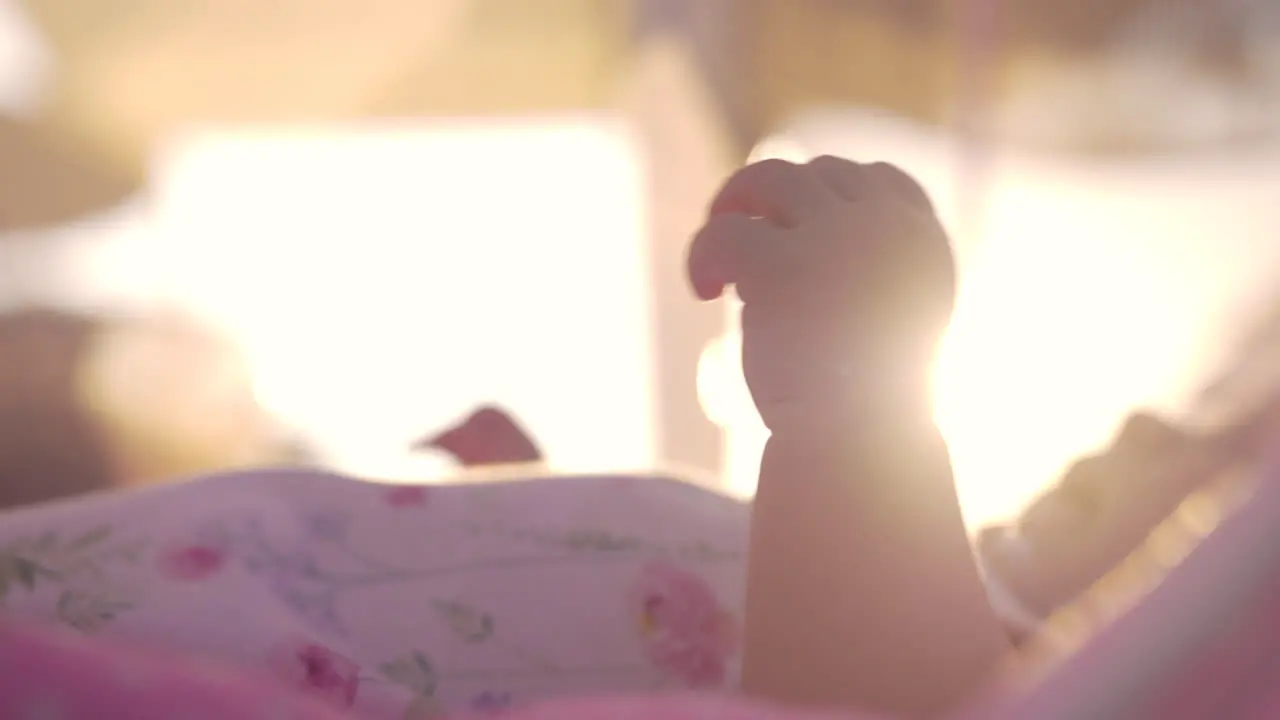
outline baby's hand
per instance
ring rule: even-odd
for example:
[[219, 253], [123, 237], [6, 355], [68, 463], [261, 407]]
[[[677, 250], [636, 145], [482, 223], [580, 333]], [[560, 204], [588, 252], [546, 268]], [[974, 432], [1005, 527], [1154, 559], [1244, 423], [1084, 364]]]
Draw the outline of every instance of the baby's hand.
[[696, 295], [705, 300], [717, 298], [732, 284], [742, 301], [743, 363], [745, 378], [765, 424], [772, 429], [817, 410], [844, 410], [868, 401], [885, 410], [885, 403], [928, 402], [928, 373], [939, 339], [950, 318], [955, 292], [955, 268], [948, 240], [922, 188], [899, 168], [883, 163], [863, 164], [824, 155], [802, 166], [780, 160], [764, 160], [741, 169], [727, 181], [711, 205], [708, 219], [689, 247], [688, 270]]
[[492, 406], [482, 406], [460, 423], [441, 433], [419, 440], [412, 445], [414, 449], [437, 449], [446, 452], [464, 467], [478, 467], [490, 465], [539, 462], [543, 460], [542, 454], [532, 437], [506, 412], [500, 408]]

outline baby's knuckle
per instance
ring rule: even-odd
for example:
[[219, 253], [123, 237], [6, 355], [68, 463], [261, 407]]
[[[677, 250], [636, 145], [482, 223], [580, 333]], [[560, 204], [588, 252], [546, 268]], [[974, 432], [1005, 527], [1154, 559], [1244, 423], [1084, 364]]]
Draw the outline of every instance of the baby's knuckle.
[[933, 213], [933, 205], [926, 190], [911, 174], [894, 164], [881, 161], [877, 161], [867, 166], [867, 174], [888, 193], [905, 202], [917, 211], [922, 210]]
[[858, 163], [843, 157], [827, 154], [816, 156], [810, 160], [808, 164], [812, 166], [820, 166], [825, 165], [830, 166], [851, 167], [857, 167]]
[[773, 169], [780, 169], [794, 167], [795, 163], [779, 158], [767, 158], [755, 162], [747, 167], [766, 170]]

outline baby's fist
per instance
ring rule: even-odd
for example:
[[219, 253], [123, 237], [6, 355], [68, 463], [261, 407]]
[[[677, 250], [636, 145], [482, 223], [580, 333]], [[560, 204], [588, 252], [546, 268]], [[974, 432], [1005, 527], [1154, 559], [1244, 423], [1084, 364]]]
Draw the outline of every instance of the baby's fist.
[[689, 247], [688, 270], [696, 295], [713, 300], [732, 284], [742, 301], [743, 365], [746, 381], [766, 426], [771, 427], [815, 413], [861, 411], [868, 403], [878, 411], [890, 411], [893, 404], [928, 402], [928, 370], [955, 301], [955, 267], [948, 240], [921, 186], [896, 167], [881, 163], [863, 165], [824, 155], [802, 166], [777, 159], [750, 164], [729, 178], [711, 205], [708, 219]]

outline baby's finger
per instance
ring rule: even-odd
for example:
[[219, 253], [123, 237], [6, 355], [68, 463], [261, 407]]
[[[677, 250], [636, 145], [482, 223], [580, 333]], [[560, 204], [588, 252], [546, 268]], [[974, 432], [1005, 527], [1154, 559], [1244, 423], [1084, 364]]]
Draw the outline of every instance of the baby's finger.
[[725, 214], [712, 217], [697, 233], [690, 245], [687, 261], [688, 276], [696, 296], [704, 301], [719, 298], [727, 286], [740, 282], [751, 266], [755, 265], [762, 249], [785, 246], [784, 233], [770, 223], [741, 214]]
[[893, 164], [882, 162], [858, 166], [864, 183], [872, 194], [883, 192], [893, 196], [916, 210], [930, 214], [934, 214], [934, 207], [926, 191], [912, 176]]
[[860, 188], [863, 182], [862, 167], [857, 163], [846, 159], [828, 155], [814, 157], [807, 165], [838, 196], [847, 201], [854, 201], [861, 195]]
[[827, 199], [831, 193], [809, 168], [778, 159], [770, 159], [746, 165], [728, 179], [710, 206], [709, 215], [734, 214], [765, 218], [782, 227], [795, 227], [807, 210]]
[[932, 213], [933, 207], [924, 188], [907, 173], [892, 164], [881, 162], [861, 164], [842, 158], [826, 155], [813, 158], [808, 164], [827, 186], [844, 200], [851, 201], [860, 199], [890, 196], [921, 212]]

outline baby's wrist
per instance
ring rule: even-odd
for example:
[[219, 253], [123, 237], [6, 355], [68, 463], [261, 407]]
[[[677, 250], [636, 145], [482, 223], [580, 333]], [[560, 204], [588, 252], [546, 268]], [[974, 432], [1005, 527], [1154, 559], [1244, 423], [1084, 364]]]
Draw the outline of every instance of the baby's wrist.
[[864, 354], [859, 361], [797, 367], [789, 383], [755, 383], [753, 389], [757, 407], [767, 427], [775, 433], [786, 427], [842, 426], [851, 423], [895, 423], [933, 417], [929, 363], [896, 360], [879, 362]]
[[874, 430], [876, 434], [893, 427], [904, 429], [931, 426], [933, 413], [930, 399], [928, 376], [904, 387], [892, 381], [878, 381], [874, 378], [846, 378], [825, 382], [821, 388], [777, 401], [758, 403], [758, 408], [766, 426], [774, 436], [800, 434], [808, 436], [835, 433], [848, 438], [850, 433], [861, 433]]

